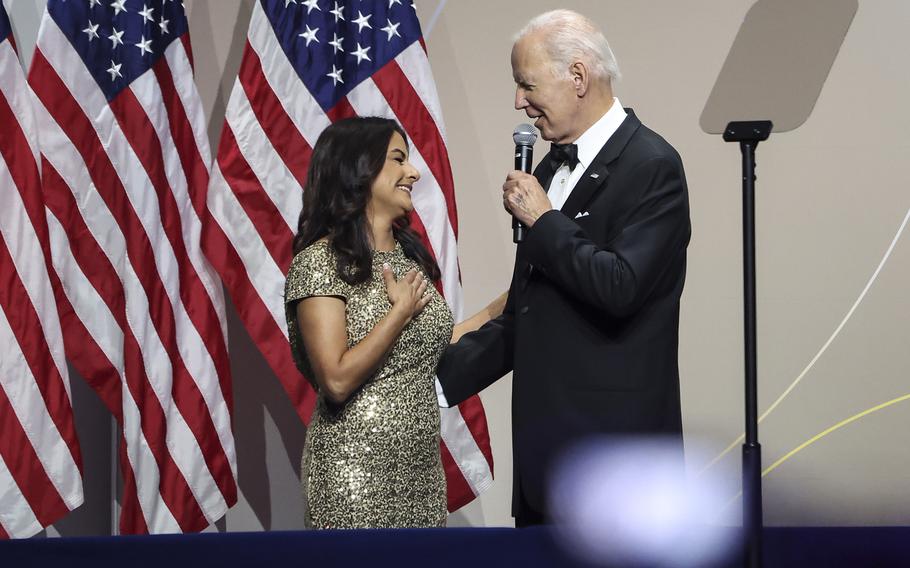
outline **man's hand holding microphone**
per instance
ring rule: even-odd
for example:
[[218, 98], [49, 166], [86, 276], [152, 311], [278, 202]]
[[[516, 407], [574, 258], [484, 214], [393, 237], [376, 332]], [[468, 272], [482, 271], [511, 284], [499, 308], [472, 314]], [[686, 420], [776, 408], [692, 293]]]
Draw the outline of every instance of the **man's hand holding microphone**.
[[503, 191], [503, 204], [506, 211], [513, 215], [513, 241], [517, 243], [523, 240], [526, 228], [531, 227], [540, 216], [553, 208], [538, 180], [531, 174], [533, 146], [537, 136], [534, 127], [528, 124], [521, 124], [514, 129], [513, 140], [516, 146], [515, 151], [515, 169], [509, 173], [502, 187]]

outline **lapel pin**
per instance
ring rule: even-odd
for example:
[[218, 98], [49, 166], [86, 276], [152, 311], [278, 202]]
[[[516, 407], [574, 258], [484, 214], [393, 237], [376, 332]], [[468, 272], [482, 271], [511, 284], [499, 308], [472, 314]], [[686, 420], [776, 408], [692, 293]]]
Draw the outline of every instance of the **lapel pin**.
[[593, 173], [589, 176], [593, 179], [595, 179], [599, 178], [599, 174], [597, 173]]

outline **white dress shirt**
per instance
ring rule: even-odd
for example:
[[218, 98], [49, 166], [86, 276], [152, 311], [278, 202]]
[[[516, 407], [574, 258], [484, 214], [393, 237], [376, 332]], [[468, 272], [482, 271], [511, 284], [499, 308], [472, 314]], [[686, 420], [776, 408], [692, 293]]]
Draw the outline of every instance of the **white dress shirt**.
[[578, 181], [602, 148], [619, 127], [627, 115], [618, 99], [614, 97], [612, 107], [574, 142], [577, 146], [579, 163], [574, 169], [570, 170], [568, 164], [563, 164], [555, 173], [550, 183], [548, 191], [548, 197], [554, 209], [562, 209], [565, 203]]

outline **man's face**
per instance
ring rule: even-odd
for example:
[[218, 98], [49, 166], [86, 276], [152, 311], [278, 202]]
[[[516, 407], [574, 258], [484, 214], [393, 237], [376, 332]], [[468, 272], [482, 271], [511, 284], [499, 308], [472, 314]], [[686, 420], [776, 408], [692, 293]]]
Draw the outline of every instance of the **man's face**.
[[524, 110], [529, 118], [536, 119], [534, 123], [544, 139], [552, 142], [563, 143], [573, 142], [581, 133], [576, 131], [576, 118], [580, 100], [576, 94], [575, 83], [566, 70], [560, 70], [558, 76], [554, 74], [548, 55], [543, 47], [540, 34], [533, 33], [524, 37], [513, 46], [511, 57], [513, 75], [516, 85], [515, 106], [516, 110]]

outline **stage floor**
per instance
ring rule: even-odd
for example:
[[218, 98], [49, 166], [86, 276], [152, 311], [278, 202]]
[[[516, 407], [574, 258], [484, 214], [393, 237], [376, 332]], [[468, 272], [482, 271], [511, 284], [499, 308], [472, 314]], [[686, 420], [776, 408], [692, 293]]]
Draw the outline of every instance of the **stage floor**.
[[[84, 538], [38, 538], [0, 543], [0, 568], [38, 567], [69, 568], [143, 568], [273, 566], [345, 567], [349, 566], [512, 567], [552, 566], [557, 567], [590, 566], [574, 559], [558, 546], [551, 531], [543, 528], [517, 530], [508, 528], [452, 528], [444, 529], [267, 532]], [[766, 528], [764, 535], [765, 567], [772, 568], [791, 566], [805, 568], [842, 566], [859, 567], [910, 566], [910, 527], [885, 527], [787, 528]], [[725, 565], [736, 566], [740, 562], [732, 561]]]

